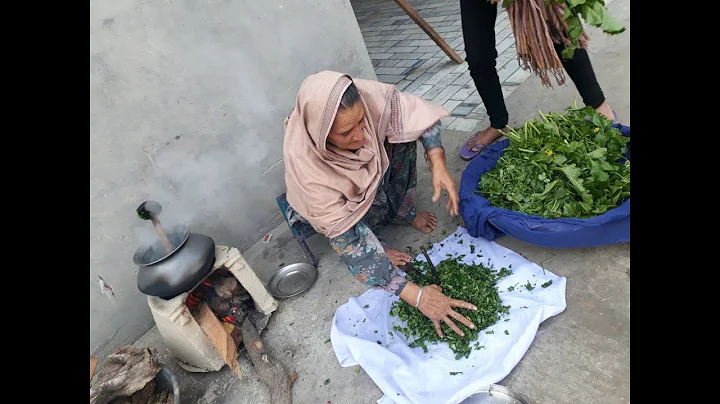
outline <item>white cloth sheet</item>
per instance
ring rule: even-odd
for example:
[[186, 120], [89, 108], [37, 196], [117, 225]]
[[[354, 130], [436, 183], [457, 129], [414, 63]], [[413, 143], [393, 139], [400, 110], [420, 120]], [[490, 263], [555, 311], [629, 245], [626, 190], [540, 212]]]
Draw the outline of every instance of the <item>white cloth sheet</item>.
[[[421, 348], [408, 348], [404, 335], [391, 329], [399, 320], [389, 315], [391, 304], [399, 298], [381, 290], [372, 289], [340, 306], [335, 313], [331, 331], [331, 341], [340, 365], [344, 367], [360, 365], [385, 394], [377, 403], [448, 404], [460, 403], [480, 388], [500, 381], [508, 375], [529, 348], [541, 322], [564, 311], [566, 306], [565, 295], [566, 279], [555, 275], [508, 249], [490, 241], [469, 236], [464, 228], [460, 227], [443, 241], [435, 244], [428, 253], [436, 265], [450, 255], [455, 256], [466, 255], [462, 262], [492, 264], [495, 270], [511, 266], [513, 274], [500, 280], [497, 285], [503, 305], [511, 305], [508, 322], [503, 319], [488, 329], [481, 331], [477, 341], [486, 348], [473, 350], [469, 358], [456, 359], [446, 342], [430, 345], [426, 355]], [[524, 285], [529, 281], [535, 288], [529, 292]], [[540, 286], [549, 280], [553, 283], [545, 289]], [[425, 261], [421, 254], [416, 260]], [[507, 288], [514, 285], [515, 289], [511, 292]], [[470, 253], [472, 243], [476, 252]], [[462, 372], [453, 376], [449, 372]], [[495, 334], [485, 334], [492, 329]]]

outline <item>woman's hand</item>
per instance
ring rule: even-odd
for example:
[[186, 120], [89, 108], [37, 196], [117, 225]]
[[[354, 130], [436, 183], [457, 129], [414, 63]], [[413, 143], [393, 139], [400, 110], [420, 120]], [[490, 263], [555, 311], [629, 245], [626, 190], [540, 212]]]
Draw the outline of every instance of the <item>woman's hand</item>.
[[446, 208], [452, 217], [459, 215], [459, 206], [458, 208], [459, 199], [457, 187], [449, 172], [445, 163], [445, 156], [444, 149], [439, 146], [428, 151], [427, 154], [430, 165], [432, 176], [432, 180], [434, 191], [432, 199], [433, 204], [439, 201], [443, 189], [447, 191], [449, 199]]
[[442, 321], [448, 325], [453, 331], [463, 337], [465, 336], [461, 329], [451, 320], [454, 319], [460, 322], [469, 328], [474, 329], [474, 324], [467, 318], [458, 313], [451, 308], [458, 307], [476, 311], [477, 307], [469, 303], [460, 300], [452, 299], [442, 294], [442, 289], [436, 285], [430, 285], [422, 288], [422, 293], [418, 307], [421, 312], [433, 322], [436, 331], [442, 339], [444, 336], [439, 322]]

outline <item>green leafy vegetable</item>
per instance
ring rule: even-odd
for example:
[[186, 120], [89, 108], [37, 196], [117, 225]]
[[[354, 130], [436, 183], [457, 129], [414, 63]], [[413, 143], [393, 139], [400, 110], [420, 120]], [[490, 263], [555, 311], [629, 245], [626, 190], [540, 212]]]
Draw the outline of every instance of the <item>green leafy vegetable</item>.
[[551, 284], [552, 286], [553, 281], [551, 280], [548, 281], [542, 284], [541, 285], [542, 288], [546, 288], [550, 286]]
[[[567, 36], [570, 41], [570, 45], [566, 46], [561, 55], [564, 59], [571, 59], [574, 55], [575, 50], [579, 48], [579, 41], [583, 32], [582, 19], [587, 24], [601, 29], [605, 33], [609, 35], [616, 35], [624, 32], [627, 29], [610, 15], [606, 7], [604, 0], [555, 0], [558, 4], [565, 5], [564, 13], [562, 17], [567, 26]], [[502, 6], [507, 7], [516, 0], [503, 0]], [[544, 1], [548, 4], [548, 0]]]
[[[462, 338], [443, 323], [440, 323], [446, 338], [441, 339], [437, 334], [431, 321], [414, 307], [402, 300], [395, 301], [391, 308], [391, 314], [406, 324], [402, 325], [395, 324], [392, 328], [408, 337], [408, 347], [421, 347], [427, 353], [427, 344], [434, 344], [438, 342], [447, 342], [450, 348], [456, 355], [456, 359], [469, 356], [472, 350], [471, 342], [477, 340], [479, 333], [495, 324], [504, 316], [508, 315], [510, 306], [503, 306], [496, 285], [498, 280], [513, 273], [508, 268], [502, 268], [499, 272], [482, 265], [465, 264], [457, 261], [463, 257], [449, 258], [436, 265], [445, 296], [475, 304], [478, 308], [478, 312], [455, 307], [456, 312], [470, 319], [476, 328], [471, 330], [459, 322], [455, 322], [466, 335]], [[421, 274], [409, 274], [407, 278], [419, 285], [427, 285], [432, 283], [432, 277], [426, 262], [412, 262]]]
[[527, 121], [523, 126], [504, 135], [511, 141], [492, 169], [480, 177], [477, 191], [497, 207], [552, 219], [564, 217], [575, 218], [585, 218], [600, 215], [618, 206], [630, 196], [630, 167], [623, 158], [629, 138], [622, 135], [618, 129], [612, 127], [612, 121], [597, 113], [590, 107], [579, 108], [569, 107], [565, 114], [539, 112], [539, 119]]

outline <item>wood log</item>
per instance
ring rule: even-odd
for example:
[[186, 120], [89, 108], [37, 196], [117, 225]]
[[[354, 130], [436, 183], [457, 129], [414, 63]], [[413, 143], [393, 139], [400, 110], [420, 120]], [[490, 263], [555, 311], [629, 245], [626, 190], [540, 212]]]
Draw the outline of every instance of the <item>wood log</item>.
[[250, 358], [261, 379], [269, 388], [271, 399], [271, 404], [292, 404], [292, 399], [291, 382], [290, 377], [282, 365], [267, 352], [257, 330], [247, 318], [241, 325], [241, 330], [243, 343]]
[[97, 358], [91, 356], [90, 359], [90, 380], [92, 380], [97, 363]]

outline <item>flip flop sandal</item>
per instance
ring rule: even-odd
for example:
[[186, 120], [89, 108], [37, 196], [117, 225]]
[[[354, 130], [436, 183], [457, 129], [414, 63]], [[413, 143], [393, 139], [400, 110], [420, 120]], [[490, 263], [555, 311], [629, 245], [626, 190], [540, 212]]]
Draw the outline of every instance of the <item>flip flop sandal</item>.
[[[470, 161], [479, 154], [486, 148], [506, 138], [502, 134], [496, 138], [488, 144], [481, 144], [477, 143], [471, 147], [468, 147], [468, 142], [465, 142], [461, 148], [460, 153], [460, 158], [466, 161]], [[475, 140], [479, 132], [474, 135]]]
[[[460, 156], [463, 160], [468, 161], [472, 160], [476, 156], [485, 149], [489, 145], [475, 143], [472, 147], [468, 147], [468, 143], [470, 139], [469, 138], [467, 143], [466, 141], [461, 148], [460, 152]], [[470, 138], [476, 140], [478, 135], [481, 132], [477, 132]]]

